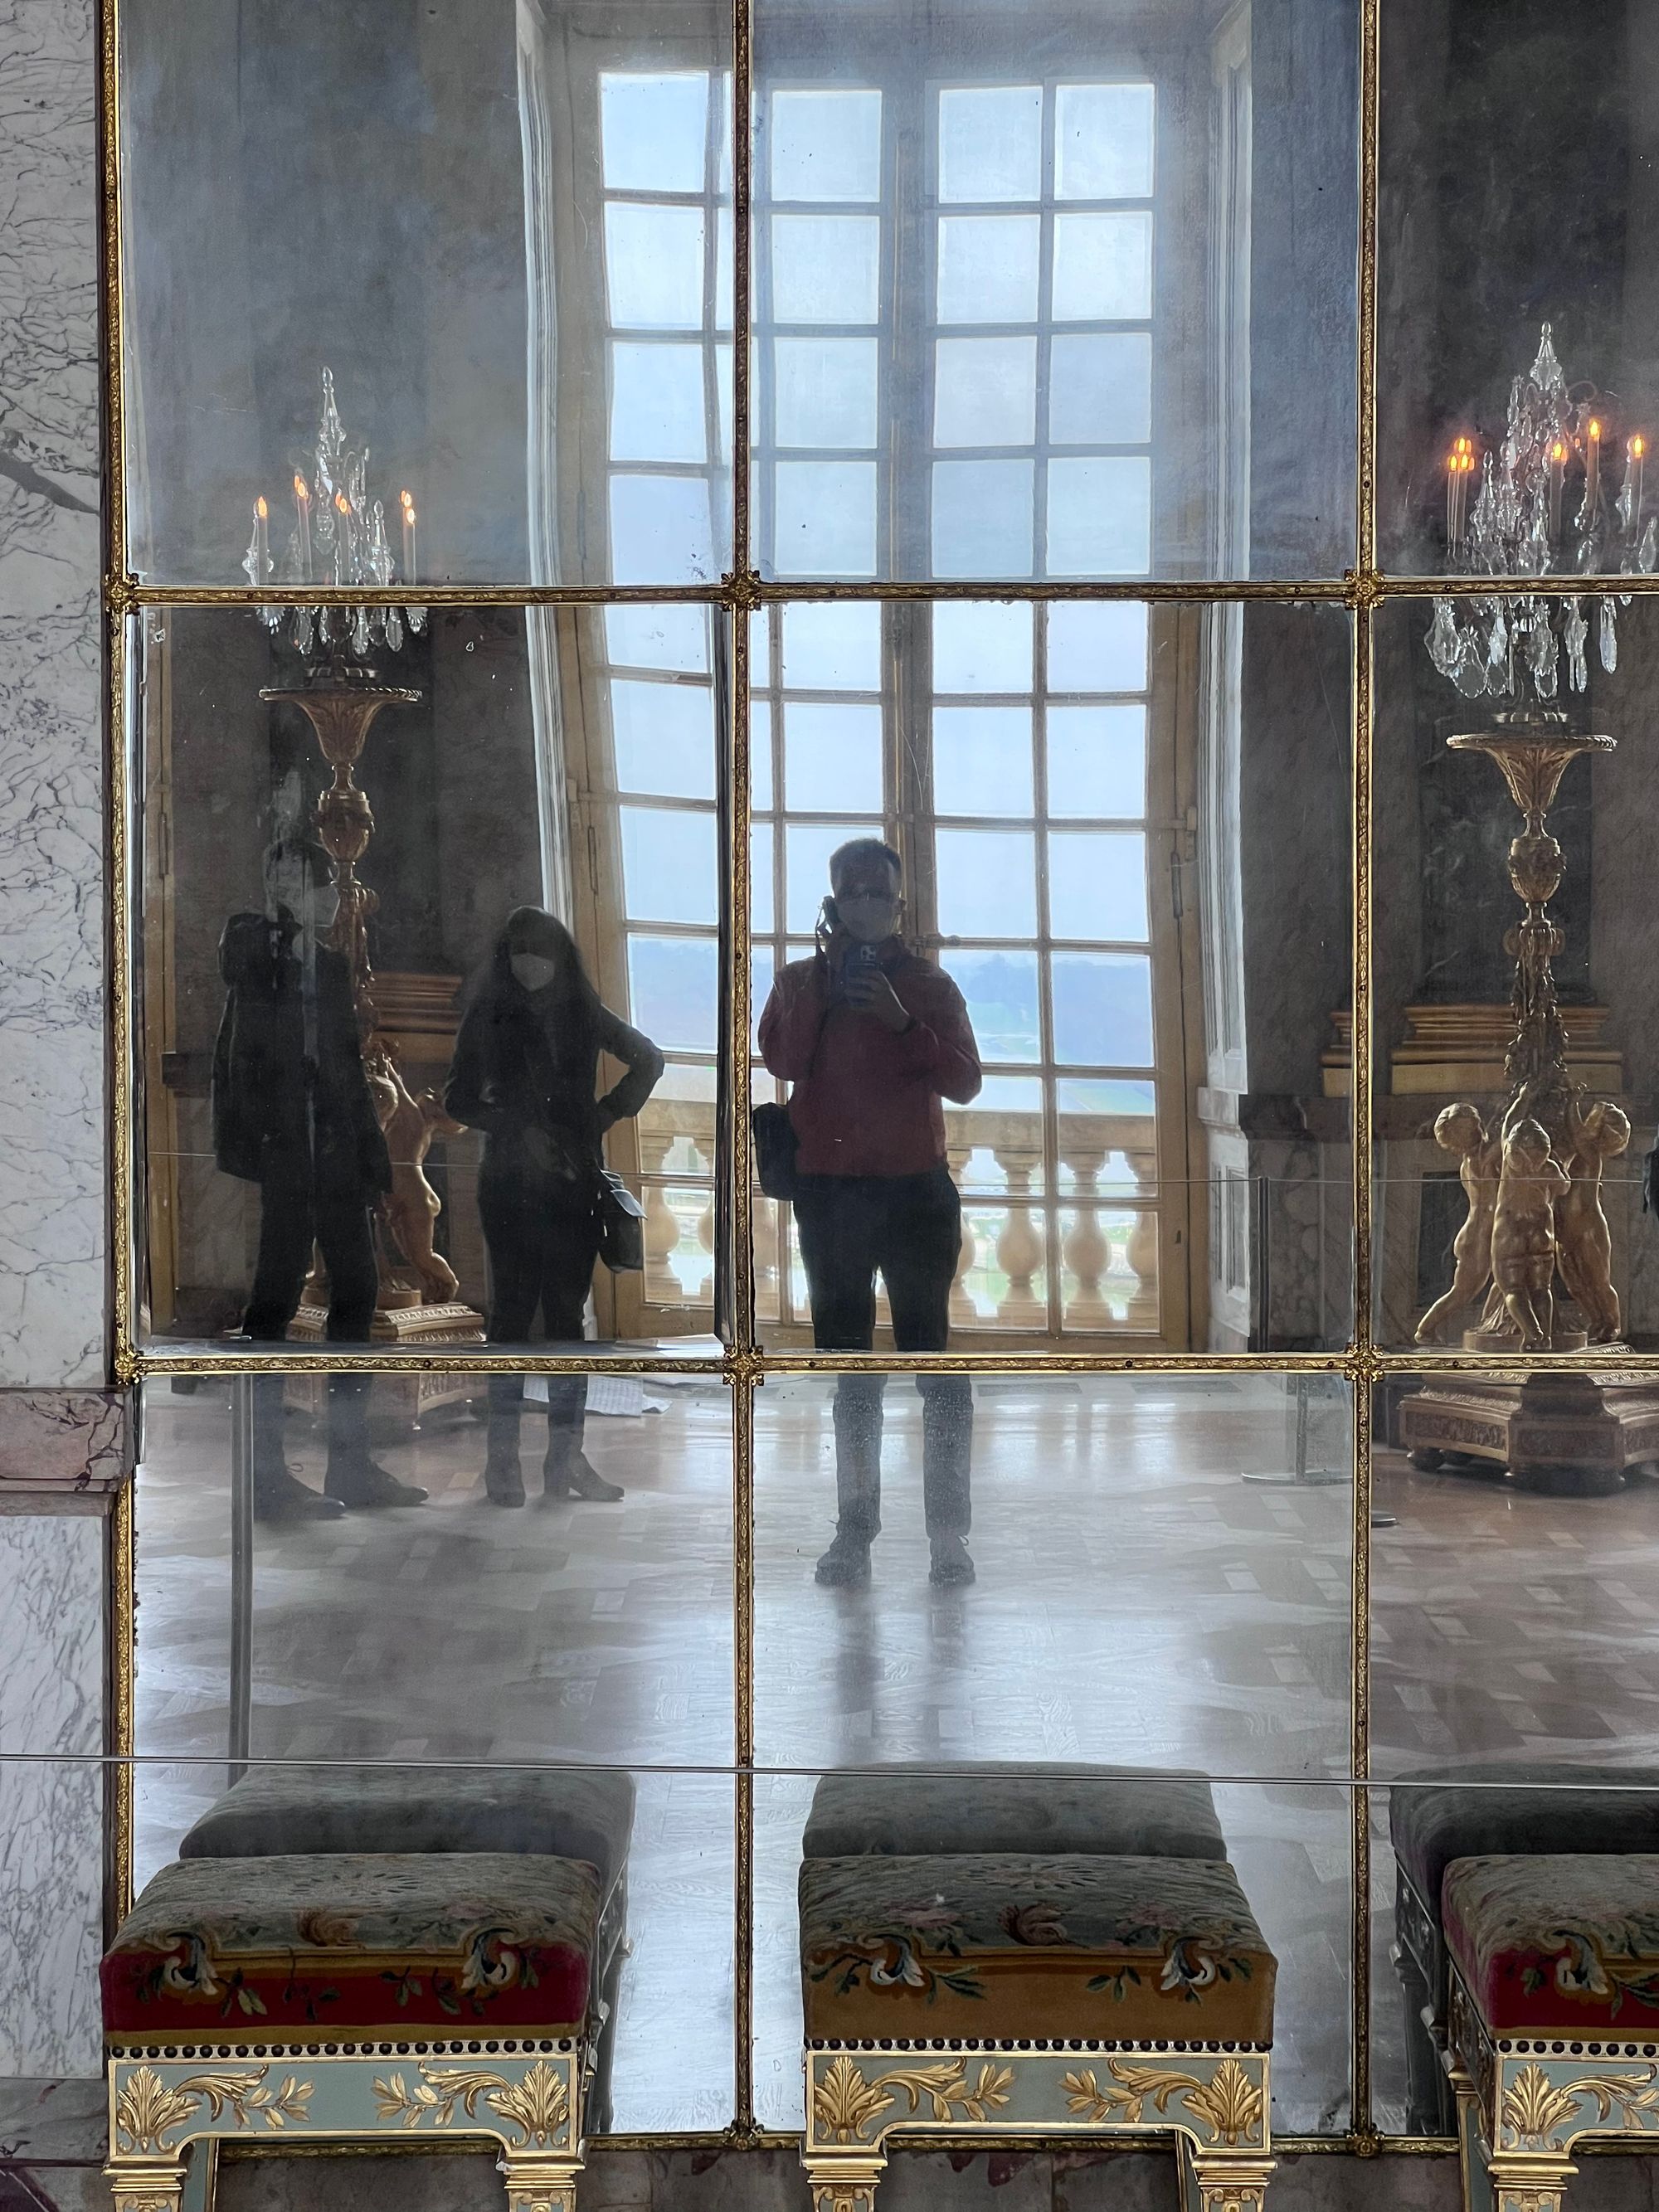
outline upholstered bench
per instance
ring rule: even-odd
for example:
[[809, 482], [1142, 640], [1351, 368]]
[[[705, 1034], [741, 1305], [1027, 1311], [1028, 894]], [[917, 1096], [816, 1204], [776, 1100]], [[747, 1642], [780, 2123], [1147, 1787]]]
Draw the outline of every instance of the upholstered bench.
[[272, 1765], [252, 1767], [186, 1832], [179, 1847], [180, 1858], [328, 1853], [511, 1852], [577, 1859], [592, 1866], [600, 1883], [602, 1906], [596, 1958], [595, 2046], [583, 2107], [587, 2133], [603, 2133], [611, 2124], [611, 2088], [619, 1980], [627, 1950], [627, 1872], [636, 1793], [629, 1774], [615, 1770], [507, 1768], [436, 1770], [392, 1766], [307, 1767]]
[[1650, 2137], [1659, 2133], [1659, 1854], [1592, 1855], [1475, 1856], [1454, 1861], [1444, 1875], [1440, 1910], [1450, 1971], [1449, 2061], [1457, 2101], [1466, 2207], [1492, 2206], [1494, 2212], [1561, 2212], [1574, 2143], [1585, 2136]]
[[[167, 1867], [147, 1887], [120, 1929], [100, 1968], [111, 2096], [110, 2179], [117, 2212], [175, 2212], [182, 2199], [186, 2147], [229, 2142], [490, 2136], [501, 2143], [510, 2212], [574, 2212], [574, 2180], [583, 2155], [582, 2093], [603, 1898], [595, 1869], [583, 1860], [520, 1853], [200, 1856]], [[210, 2207], [211, 2165], [207, 2187], [192, 2194]]]
[[953, 1852], [906, 1856], [880, 1852], [805, 1858], [799, 1883], [808, 2099], [804, 2160], [818, 2212], [870, 2212], [890, 2136], [902, 2132], [1097, 2136], [1166, 2127], [1177, 2133], [1194, 2212], [1260, 2212], [1270, 2171], [1269, 2075], [1275, 1964], [1230, 1867], [1221, 1859], [1127, 1855]]
[[1523, 1780], [1494, 1770], [1437, 1769], [1392, 1784], [1389, 1797], [1390, 1835], [1396, 1862], [1395, 1960], [1405, 1998], [1409, 2133], [1445, 2136], [1456, 2124], [1445, 2066], [1449, 1992], [1448, 1960], [1441, 1930], [1441, 1894], [1447, 1868], [1456, 1859], [1481, 1856], [1659, 1851], [1659, 1786], [1651, 1774], [1632, 1770], [1548, 1765], [1529, 1768]]
[[1225, 1861], [1228, 1852], [1208, 1781], [1190, 1771], [1150, 1777], [1139, 1770], [1106, 1765], [1035, 1766], [1026, 1764], [975, 1762], [913, 1769], [899, 1767], [825, 1775], [817, 1785], [803, 1838], [803, 1856], [809, 1859], [874, 1853], [901, 1856], [973, 1853], [1133, 1855]]

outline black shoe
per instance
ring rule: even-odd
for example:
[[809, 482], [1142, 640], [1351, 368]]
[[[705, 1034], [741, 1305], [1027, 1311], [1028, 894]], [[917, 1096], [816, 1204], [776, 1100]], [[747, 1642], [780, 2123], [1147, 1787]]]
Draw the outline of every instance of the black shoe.
[[580, 1451], [573, 1461], [561, 1468], [556, 1468], [551, 1453], [544, 1467], [544, 1498], [556, 1501], [568, 1495], [586, 1502], [617, 1502], [625, 1495], [623, 1486], [604, 1479]]
[[338, 1500], [346, 1510], [356, 1510], [416, 1505], [426, 1501], [428, 1493], [422, 1486], [403, 1483], [371, 1459], [366, 1458], [337, 1472], [331, 1467], [325, 1481], [326, 1497]]
[[838, 1531], [829, 1550], [817, 1560], [814, 1578], [819, 1585], [833, 1587], [862, 1587], [868, 1584], [871, 1574], [870, 1546], [867, 1539]]
[[286, 1467], [256, 1477], [253, 1492], [253, 1516], [256, 1521], [281, 1523], [308, 1520], [332, 1520], [343, 1516], [346, 1508], [333, 1496], [322, 1496], [297, 1480]]
[[963, 1539], [958, 1534], [932, 1539], [932, 1559], [929, 1576], [930, 1583], [940, 1586], [956, 1586], [971, 1584], [976, 1580], [975, 1570]]

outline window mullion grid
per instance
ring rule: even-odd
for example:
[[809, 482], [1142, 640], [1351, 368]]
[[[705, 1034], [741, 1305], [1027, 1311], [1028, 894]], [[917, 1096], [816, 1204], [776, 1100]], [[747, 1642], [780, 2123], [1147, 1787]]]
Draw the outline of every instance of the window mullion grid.
[[1038, 1001], [1042, 1113], [1042, 1210], [1046, 1252], [1046, 1288], [1050, 1334], [1063, 1334], [1062, 1272], [1059, 1224], [1059, 1155], [1055, 1055], [1052, 1003], [1052, 963], [1048, 855], [1048, 792], [1045, 694], [1047, 673], [1048, 623], [1046, 608], [1034, 606], [1030, 738], [1032, 752], [1034, 856], [1036, 867], [1039, 984]]
[[707, 477], [712, 540], [730, 549], [732, 510], [728, 489], [723, 524], [716, 511], [716, 498], [723, 477], [729, 485], [730, 473], [723, 465], [728, 424], [720, 402], [719, 366], [720, 334], [720, 188], [725, 100], [721, 70], [714, 67], [708, 70], [704, 151], [704, 239], [702, 302], [702, 371]]
[[[1051, 80], [1044, 84], [1041, 146], [1042, 168], [1039, 209], [1035, 409], [1033, 459], [1033, 528], [1032, 575], [1042, 579], [1048, 578], [1048, 508], [1050, 400], [1052, 370], [1053, 319], [1052, 260], [1054, 252], [1057, 114], [1057, 88]], [[1038, 630], [1046, 633], [1046, 623], [1039, 618]]]

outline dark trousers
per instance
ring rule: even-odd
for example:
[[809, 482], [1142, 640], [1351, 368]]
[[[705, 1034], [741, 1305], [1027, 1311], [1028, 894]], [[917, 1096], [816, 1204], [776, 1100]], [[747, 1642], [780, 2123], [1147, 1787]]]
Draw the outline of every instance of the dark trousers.
[[[539, 1311], [544, 1339], [550, 1343], [579, 1343], [582, 1338], [584, 1311], [600, 1245], [600, 1224], [595, 1204], [570, 1205], [565, 1184], [542, 1184], [514, 1176], [491, 1176], [487, 1171], [480, 1179], [477, 1204], [489, 1263], [490, 1301], [486, 1337], [490, 1343], [526, 1344], [531, 1340]], [[585, 1423], [586, 1376], [549, 1376], [550, 1449], [564, 1439], [571, 1451], [580, 1446]], [[489, 1394], [492, 1436], [517, 1423], [523, 1396], [520, 1377], [492, 1376]]]
[[[885, 1284], [896, 1350], [907, 1352], [943, 1351], [948, 1345], [950, 1297], [961, 1249], [961, 1200], [944, 1165], [925, 1175], [892, 1177], [799, 1176], [794, 1209], [812, 1314], [815, 1346], [828, 1350], [870, 1350], [873, 1341], [878, 1274]], [[923, 1495], [928, 1536], [966, 1535], [970, 1526], [971, 1387], [966, 1376], [921, 1376], [916, 1381], [923, 1402]], [[879, 1531], [884, 1376], [851, 1374], [839, 1378], [835, 1401], [839, 1533], [868, 1541]]]
[[[283, 1342], [298, 1308], [315, 1243], [327, 1271], [331, 1292], [325, 1335], [331, 1343], [365, 1345], [369, 1341], [380, 1287], [371, 1210], [356, 1182], [349, 1185], [313, 1170], [309, 1162], [277, 1154], [267, 1161], [262, 1176], [260, 1231], [253, 1285], [243, 1322], [246, 1336], [258, 1342]], [[329, 1471], [335, 1475], [368, 1459], [368, 1374], [334, 1374], [328, 1380], [327, 1427]], [[254, 1385], [253, 1481], [256, 1492], [281, 1482], [285, 1474], [283, 1377], [259, 1376]]]

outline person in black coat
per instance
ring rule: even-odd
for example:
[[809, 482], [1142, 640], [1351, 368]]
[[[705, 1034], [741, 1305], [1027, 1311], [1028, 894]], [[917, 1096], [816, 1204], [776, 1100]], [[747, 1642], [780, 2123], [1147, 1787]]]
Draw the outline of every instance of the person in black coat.
[[[509, 918], [461, 1024], [444, 1099], [448, 1115], [485, 1135], [477, 1200], [491, 1273], [487, 1340], [496, 1344], [529, 1343], [539, 1310], [546, 1341], [578, 1343], [600, 1241], [599, 1183], [605, 1133], [617, 1121], [637, 1115], [662, 1075], [665, 1061], [656, 1045], [601, 1004], [568, 929], [542, 909], [521, 906]], [[549, 1438], [544, 1466], [544, 1496], [611, 1500], [623, 1493], [594, 1471], [582, 1452], [586, 1387], [584, 1376], [551, 1377], [549, 1383]], [[507, 1507], [525, 1502], [518, 1445], [523, 1383], [511, 1376], [491, 1376], [485, 1481], [489, 1499]], [[595, 1095], [600, 1053], [623, 1061], [627, 1073], [602, 1099]]]
[[[328, 1341], [359, 1345], [368, 1342], [379, 1287], [372, 1216], [378, 1199], [391, 1188], [391, 1164], [363, 1065], [349, 963], [323, 941], [339, 904], [330, 857], [319, 844], [291, 836], [272, 846], [264, 863], [267, 912], [231, 915], [222, 935], [218, 957], [228, 994], [212, 1059], [211, 1108], [215, 1159], [222, 1171], [260, 1186], [259, 1249], [242, 1329], [253, 1342], [282, 1342], [298, 1309], [315, 1242], [329, 1276]], [[281, 1377], [262, 1382], [255, 1400], [254, 1510], [262, 1518], [326, 1517], [356, 1507], [422, 1503], [425, 1491], [398, 1482], [368, 1455], [367, 1376], [333, 1376], [329, 1385], [328, 1466], [323, 1498], [295, 1479], [283, 1459]]]

